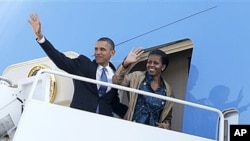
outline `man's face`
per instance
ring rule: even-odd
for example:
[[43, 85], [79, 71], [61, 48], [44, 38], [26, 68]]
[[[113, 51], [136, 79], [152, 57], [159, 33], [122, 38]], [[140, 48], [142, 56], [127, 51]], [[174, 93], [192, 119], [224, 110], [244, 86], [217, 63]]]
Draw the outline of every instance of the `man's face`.
[[111, 46], [105, 41], [97, 41], [96, 43], [95, 50], [94, 54], [96, 62], [101, 65], [103, 66], [107, 66], [112, 55], [114, 55], [115, 52], [112, 48], [111, 50]]

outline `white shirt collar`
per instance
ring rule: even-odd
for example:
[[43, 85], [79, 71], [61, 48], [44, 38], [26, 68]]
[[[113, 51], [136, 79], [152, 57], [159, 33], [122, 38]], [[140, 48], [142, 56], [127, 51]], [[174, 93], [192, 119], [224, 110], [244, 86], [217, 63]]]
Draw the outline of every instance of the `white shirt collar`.
[[[102, 70], [104, 67], [100, 65], [98, 65], [97, 70], [98, 71], [102, 71]], [[110, 66], [109, 65], [105, 67], [107, 71], [108, 72], [109, 72]]]

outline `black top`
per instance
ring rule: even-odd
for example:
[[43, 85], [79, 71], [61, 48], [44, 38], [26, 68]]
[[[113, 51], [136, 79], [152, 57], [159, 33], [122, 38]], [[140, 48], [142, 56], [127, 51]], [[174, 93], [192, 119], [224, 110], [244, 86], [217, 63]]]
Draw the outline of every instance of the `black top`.
[[[91, 112], [96, 112], [97, 105], [99, 104], [99, 113], [105, 115], [109, 116], [113, 116], [112, 111], [121, 117], [123, 117], [124, 116], [127, 110], [127, 106], [123, 105], [125, 104], [120, 103], [120, 100], [118, 96], [117, 89], [112, 88], [109, 92], [101, 97], [98, 96], [98, 94], [97, 85], [95, 84], [83, 81], [75, 80], [73, 78], [74, 89], [74, 93], [72, 101], [70, 105], [70, 107], [88, 111]], [[86, 77], [93, 79], [96, 79], [96, 73], [98, 65], [95, 61], [95, 60], [92, 61], [87, 57], [83, 55], [79, 55], [77, 58], [73, 58], [73, 59], [68, 57], [54, 48], [54, 47], [45, 37], [45, 42], [40, 44], [41, 43], [39, 43], [42, 48], [48, 56], [55, 64], [57, 67], [71, 74]], [[115, 68], [113, 64], [109, 62], [109, 66], [115, 71]]]

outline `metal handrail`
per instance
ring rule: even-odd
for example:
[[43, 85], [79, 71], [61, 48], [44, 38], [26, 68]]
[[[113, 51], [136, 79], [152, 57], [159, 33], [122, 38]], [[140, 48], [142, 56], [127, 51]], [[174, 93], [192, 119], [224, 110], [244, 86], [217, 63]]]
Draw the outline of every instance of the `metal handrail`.
[[[170, 101], [177, 103], [194, 107], [198, 108], [203, 109], [214, 112], [218, 114], [220, 119], [219, 122], [219, 135], [217, 140], [219, 141], [223, 141], [224, 134], [223, 136], [224, 130], [224, 116], [222, 112], [218, 109], [211, 107], [203, 105], [190, 102], [174, 98], [160, 95], [156, 95], [153, 93], [148, 92], [136, 89], [123, 86], [109, 83], [92, 79], [75, 75], [70, 74], [63, 72], [56, 71], [47, 69], [41, 69], [37, 72], [35, 81], [33, 83], [28, 99], [31, 99], [35, 91], [35, 88], [38, 82], [39, 78], [42, 73], [47, 73], [56, 75], [70, 78], [83, 81], [106, 86], [127, 91], [130, 91], [136, 93], [153, 97], [165, 100]], [[49, 103], [49, 100], [44, 99], [46, 100], [44, 101]], [[46, 96], [44, 97], [48, 97], [50, 96]]]

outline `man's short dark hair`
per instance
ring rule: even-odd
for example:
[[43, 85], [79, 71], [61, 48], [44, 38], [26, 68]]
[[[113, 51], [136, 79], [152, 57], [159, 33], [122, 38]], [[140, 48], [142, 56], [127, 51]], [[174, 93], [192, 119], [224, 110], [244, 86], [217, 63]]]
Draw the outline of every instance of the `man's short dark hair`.
[[115, 45], [112, 39], [111, 39], [107, 37], [102, 37], [97, 40], [98, 41], [105, 41], [110, 45], [112, 50], [116, 49], [115, 48]]

